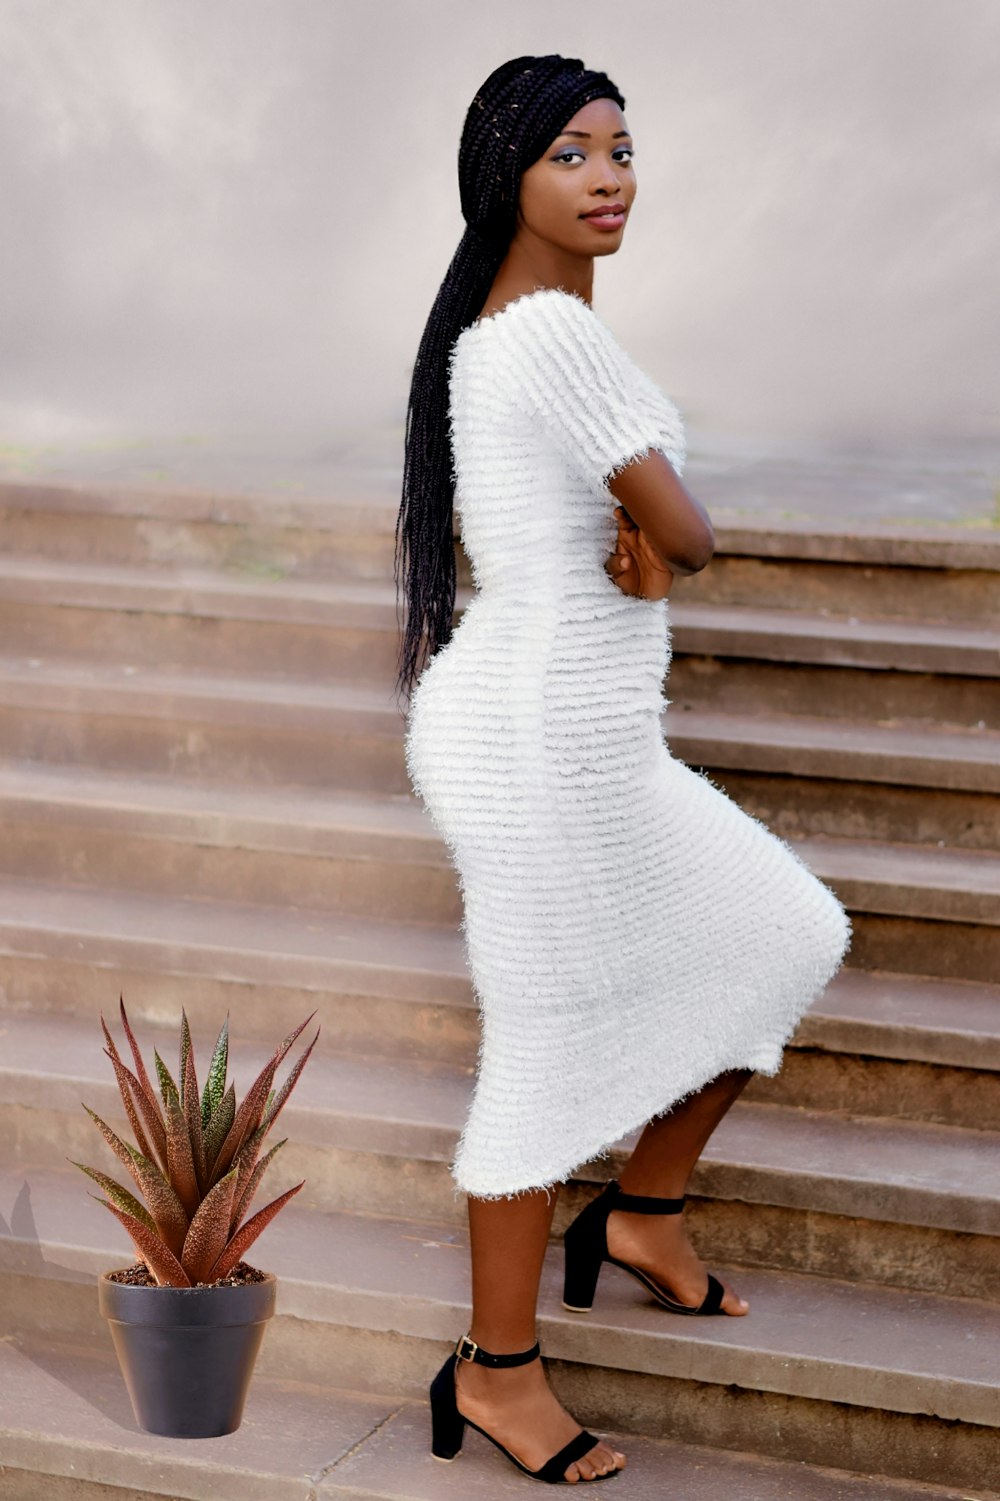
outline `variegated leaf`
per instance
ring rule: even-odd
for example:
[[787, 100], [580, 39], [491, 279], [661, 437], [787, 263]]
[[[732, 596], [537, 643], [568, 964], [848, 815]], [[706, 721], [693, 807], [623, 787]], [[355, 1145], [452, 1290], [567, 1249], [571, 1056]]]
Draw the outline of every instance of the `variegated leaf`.
[[145, 1094], [161, 1123], [162, 1119], [158, 1097], [147, 1072], [135, 1035], [128, 1019], [122, 995], [120, 993], [120, 1014], [123, 1027], [134, 1059], [136, 1075]]
[[157, 1050], [154, 1047], [154, 1057], [163, 1105], [167, 1107], [169, 1099], [173, 1098], [179, 1107], [180, 1098], [177, 1086]]
[[167, 1139], [168, 1177], [190, 1219], [196, 1213], [202, 1198], [196, 1175], [187, 1121], [181, 1110], [180, 1103], [169, 1096], [166, 1104], [167, 1118]]
[[214, 1173], [218, 1153], [236, 1117], [235, 1085], [231, 1083], [213, 1113], [203, 1137], [207, 1168], [210, 1178]]
[[228, 1062], [228, 1030], [229, 1016], [227, 1012], [213, 1051], [202, 1099], [202, 1114], [203, 1128], [207, 1128], [212, 1115], [217, 1108], [225, 1093]]
[[69, 1160], [95, 1181], [118, 1207], [132, 1215], [155, 1234], [157, 1230], [156, 1224], [146, 1208], [135, 1196], [108, 1175], [71, 1159]]
[[266, 1109], [263, 1118], [263, 1123], [269, 1128], [273, 1123], [288, 1098], [298, 1079], [304, 1066], [310, 1055], [320, 1034], [319, 1028], [312, 1041], [298, 1059], [294, 1065], [288, 1077], [273, 1100]]
[[190, 1280], [181, 1264], [156, 1233], [151, 1231], [140, 1221], [107, 1200], [91, 1195], [97, 1202], [102, 1204], [119, 1219], [128, 1232], [145, 1264], [159, 1285], [182, 1287], [190, 1286]]
[[273, 1145], [266, 1155], [257, 1163], [249, 1177], [245, 1187], [241, 1191], [238, 1178], [237, 1187], [237, 1197], [234, 1202], [234, 1207], [230, 1222], [231, 1232], [235, 1231], [247, 1213], [269, 1163], [282, 1146], [286, 1144], [288, 1137]]
[[237, 1174], [234, 1168], [210, 1190], [191, 1222], [181, 1257], [182, 1264], [193, 1284], [206, 1280], [206, 1274], [217, 1259], [229, 1239], [229, 1227]]
[[[159, 1115], [150, 1104], [136, 1077], [123, 1062], [117, 1052], [105, 1049], [105, 1054], [111, 1059], [127, 1116], [143, 1154], [151, 1158], [159, 1157], [165, 1163], [166, 1140], [162, 1121]], [[139, 1120], [141, 1114], [145, 1130]]]
[[214, 1282], [226, 1276], [239, 1261], [249, 1247], [286, 1203], [304, 1186], [304, 1180], [275, 1199], [238, 1230], [221, 1254], [206, 1280]]

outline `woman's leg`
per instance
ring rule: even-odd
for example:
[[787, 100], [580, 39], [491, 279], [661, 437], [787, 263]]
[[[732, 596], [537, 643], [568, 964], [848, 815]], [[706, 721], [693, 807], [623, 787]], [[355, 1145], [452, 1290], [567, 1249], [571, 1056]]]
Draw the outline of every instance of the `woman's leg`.
[[[473, 1318], [470, 1333], [472, 1339], [493, 1353], [514, 1353], [535, 1343], [537, 1300], [540, 1277], [558, 1194], [557, 1190], [532, 1190], [513, 1199], [488, 1200], [469, 1195], [468, 1204], [472, 1261]], [[531, 1469], [539, 1468], [582, 1427], [559, 1402], [549, 1384], [540, 1358], [522, 1366], [495, 1369], [460, 1359], [456, 1365], [456, 1387], [459, 1410], [488, 1431]], [[625, 1463], [625, 1456], [602, 1441], [565, 1470], [569, 1481], [586, 1481]]]
[[[648, 1123], [618, 1181], [625, 1192], [649, 1196], [680, 1197], [685, 1194], [691, 1173], [715, 1128], [753, 1076], [752, 1070], [731, 1070], [719, 1076], [695, 1095], [678, 1104], [671, 1112]], [[688, 1239], [684, 1215], [643, 1215], [614, 1209], [608, 1216], [608, 1252], [651, 1273], [680, 1301], [696, 1307], [707, 1291], [707, 1270]], [[727, 1286], [723, 1311], [737, 1315], [748, 1313], [749, 1305]]]

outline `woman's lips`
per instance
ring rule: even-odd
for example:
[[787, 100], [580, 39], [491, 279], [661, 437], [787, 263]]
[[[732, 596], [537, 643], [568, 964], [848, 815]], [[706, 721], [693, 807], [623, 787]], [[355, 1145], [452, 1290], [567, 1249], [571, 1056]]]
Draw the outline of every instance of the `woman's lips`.
[[594, 213], [582, 216], [584, 221], [592, 224], [601, 229], [612, 230], [622, 227], [625, 221], [625, 211], [610, 213]]

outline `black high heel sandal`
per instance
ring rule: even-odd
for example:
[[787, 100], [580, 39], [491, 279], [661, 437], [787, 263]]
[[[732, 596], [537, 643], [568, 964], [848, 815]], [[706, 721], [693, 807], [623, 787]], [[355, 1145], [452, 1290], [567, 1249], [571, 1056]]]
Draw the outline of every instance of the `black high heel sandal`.
[[[541, 1354], [538, 1341], [528, 1350], [511, 1354], [494, 1354], [483, 1349], [466, 1334], [461, 1337], [430, 1386], [432, 1425], [432, 1454], [436, 1459], [453, 1461], [461, 1450], [465, 1427], [467, 1423], [487, 1438], [525, 1474], [547, 1483], [575, 1483], [566, 1480], [564, 1472], [570, 1463], [581, 1458], [602, 1440], [583, 1429], [537, 1470], [530, 1469], [487, 1431], [461, 1413], [457, 1405], [455, 1377], [456, 1362], [459, 1358], [493, 1367], [506, 1367], [526, 1364]], [[618, 1473], [618, 1465], [613, 1469], [584, 1483], [592, 1483]]]
[[643, 1270], [609, 1254], [607, 1244], [607, 1220], [611, 1210], [620, 1209], [628, 1212], [677, 1214], [683, 1211], [685, 1197], [673, 1199], [629, 1194], [621, 1189], [616, 1179], [611, 1179], [600, 1194], [585, 1206], [567, 1228], [564, 1237], [565, 1272], [563, 1306], [571, 1311], [587, 1312], [591, 1310], [602, 1265], [605, 1260], [618, 1266], [641, 1282], [661, 1306], [674, 1313], [686, 1315], [710, 1315], [720, 1313], [725, 1290], [721, 1282], [710, 1272], [706, 1296], [699, 1306], [686, 1305], [673, 1298], [656, 1280]]

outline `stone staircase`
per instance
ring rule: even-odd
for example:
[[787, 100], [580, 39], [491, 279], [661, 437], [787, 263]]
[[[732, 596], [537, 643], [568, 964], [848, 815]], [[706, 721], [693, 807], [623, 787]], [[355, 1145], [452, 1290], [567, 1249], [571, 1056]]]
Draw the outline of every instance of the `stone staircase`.
[[[473, 1077], [478, 1027], [458, 929], [460, 897], [445, 851], [407, 782], [393, 681], [397, 636], [392, 560], [395, 498], [335, 503], [8, 484], [0, 487], [0, 1262], [0, 1497], [117, 1501], [150, 1496], [441, 1501], [526, 1494], [532, 1485], [471, 1430], [468, 1457], [449, 1467], [430, 1458], [426, 1385], [470, 1317], [466, 1211], [447, 1170]], [[795, 845], [850, 909], [855, 933], [848, 964], [806, 1018], [776, 1080], [756, 1080], [713, 1138], [692, 1186], [691, 1233], [711, 1265], [728, 1270], [754, 1307], [746, 1320], [681, 1320], [662, 1313], [625, 1274], [606, 1266], [590, 1317], [561, 1308], [561, 1229], [632, 1144], [562, 1189], [539, 1304], [539, 1332], [555, 1389], [582, 1423], [626, 1438], [630, 1469], [615, 1482], [622, 1496], [717, 1501], [883, 1501], [1000, 1494], [1000, 535], [942, 527], [780, 525], [717, 520], [718, 552], [703, 575], [678, 581], [671, 603], [674, 651], [664, 723], [673, 750]], [[307, 1183], [249, 1256], [280, 1275], [278, 1313], [267, 1333], [240, 1431], [195, 1445], [138, 1431], [97, 1308], [96, 1273], [134, 1260], [131, 1244], [67, 1159], [114, 1166], [80, 1102], [125, 1126], [97, 1018], [116, 1030], [119, 992], [145, 1046], [172, 1057], [183, 1003], [202, 1065], [227, 1008], [233, 1016], [232, 1072], [240, 1095], [276, 1041], [316, 1008], [322, 1037], [284, 1115], [288, 1145], [269, 1172], [269, 1196], [305, 1176]]]

